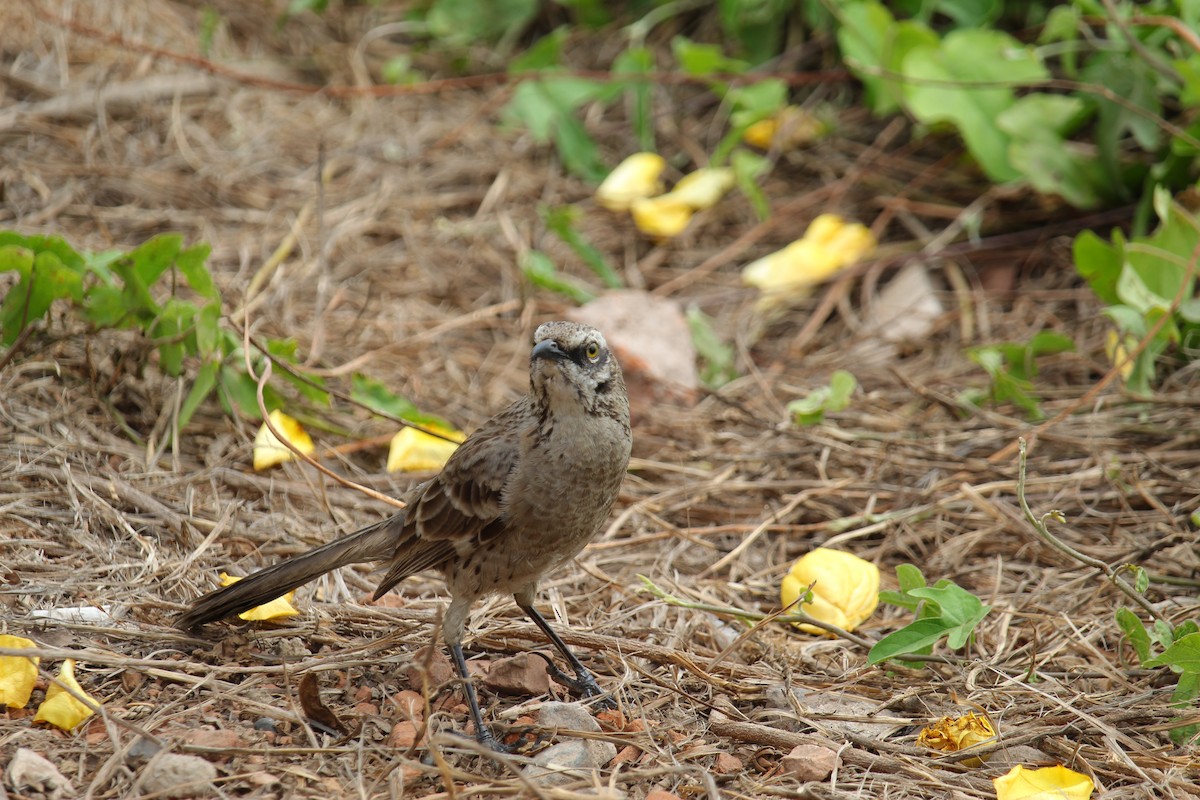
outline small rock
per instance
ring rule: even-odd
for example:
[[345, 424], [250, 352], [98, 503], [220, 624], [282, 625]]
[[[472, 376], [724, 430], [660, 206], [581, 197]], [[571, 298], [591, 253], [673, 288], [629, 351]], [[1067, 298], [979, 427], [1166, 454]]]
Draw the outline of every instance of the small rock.
[[660, 789], [654, 789], [647, 793], [646, 800], [681, 800], [678, 795], [668, 791]]
[[217, 777], [217, 769], [212, 763], [200, 757], [162, 752], [151, 760], [143, 772], [140, 783], [141, 792], [167, 798], [197, 797], [215, 794], [216, 790], [213, 783]]
[[360, 685], [356, 690], [352, 701], [357, 704], [358, 703], [368, 702], [373, 699], [373, 691], [371, 687], [366, 685]]
[[412, 747], [417, 741], [418, 728], [417, 724], [411, 721], [402, 721], [393, 726], [388, 738], [388, 746], [398, 749], [406, 749]]
[[797, 745], [788, 755], [784, 756], [781, 762], [783, 771], [803, 782], [816, 781], [823, 781], [829, 777], [838, 764], [838, 753], [832, 749], [817, 745]]
[[[212, 748], [216, 750], [226, 750], [243, 747], [245, 743], [235, 730], [217, 730], [201, 729], [187, 732], [183, 735], [183, 741], [191, 745], [198, 747]], [[216, 760], [222, 760], [230, 757], [224, 753], [213, 753], [209, 756]]]
[[392, 697], [390, 702], [399, 713], [403, 719], [419, 722], [423, 721], [425, 704], [423, 696], [419, 693], [411, 690], [403, 690]]
[[616, 755], [616, 747], [611, 742], [591, 740], [571, 740], [553, 745], [535, 755], [531, 763], [522, 768], [522, 775], [544, 786], [553, 786], [591, 778], [593, 773], [612, 760]]
[[277, 732], [277, 728], [273, 719], [266, 717], [261, 717], [254, 722], [254, 729], [263, 732], [269, 732], [273, 733]]
[[[586, 709], [576, 703], [550, 702], [542, 705], [538, 711], [537, 721], [540, 727], [553, 730], [562, 730], [600, 733], [601, 729], [599, 724]], [[615, 757], [615, 746], [613, 754]]]
[[743, 762], [737, 757], [727, 753], [718, 753], [714, 764], [713, 771], [717, 774], [729, 774], [741, 772], [744, 767]]
[[143, 737], [139, 737], [130, 747], [127, 753], [127, 760], [133, 764], [138, 764], [143, 763], [149, 760], [161, 750], [161, 746], [153, 740]]
[[484, 685], [497, 692], [513, 695], [528, 696], [537, 696], [549, 692], [550, 680], [545, 660], [533, 653], [524, 653], [519, 655], [495, 661], [483, 679]]
[[612, 770], [623, 764], [632, 762], [636, 760], [642, 751], [637, 747], [633, 745], [627, 745], [621, 749], [613, 759], [606, 765], [608, 769]]
[[354, 706], [354, 712], [359, 716], [377, 716], [379, 713], [379, 707], [373, 703], [367, 702], [362, 703], [359, 703]]
[[419, 690], [427, 679], [432, 690], [449, 682], [455, 675], [455, 670], [447, 657], [440, 648], [433, 648], [431, 653], [430, 647], [426, 646], [414, 653], [412, 662], [404, 669], [410, 686], [415, 689]]
[[31, 749], [19, 747], [9, 763], [5, 772], [5, 783], [15, 792], [22, 795], [40, 794], [52, 800], [56, 800], [65, 795], [72, 796], [76, 793], [69, 780], [59, 772], [53, 763]]

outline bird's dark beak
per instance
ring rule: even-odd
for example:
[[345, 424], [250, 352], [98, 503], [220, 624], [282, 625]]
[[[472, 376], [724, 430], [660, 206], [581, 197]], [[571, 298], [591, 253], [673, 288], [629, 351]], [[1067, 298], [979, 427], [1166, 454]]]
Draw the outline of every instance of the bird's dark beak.
[[565, 360], [569, 359], [566, 353], [555, 340], [547, 339], [536, 344], [532, 350], [531, 355], [531, 362], [541, 359]]

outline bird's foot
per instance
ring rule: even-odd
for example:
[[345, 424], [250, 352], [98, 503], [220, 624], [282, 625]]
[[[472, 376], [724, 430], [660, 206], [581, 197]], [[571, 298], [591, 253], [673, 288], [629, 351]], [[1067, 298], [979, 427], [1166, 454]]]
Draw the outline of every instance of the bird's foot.
[[582, 667], [573, 678], [559, 668], [548, 655], [538, 652], [537, 654], [546, 662], [548, 671], [555, 680], [583, 699], [597, 698], [593, 705], [600, 709], [616, 709], [617, 705], [611, 696], [602, 690], [591, 673]]

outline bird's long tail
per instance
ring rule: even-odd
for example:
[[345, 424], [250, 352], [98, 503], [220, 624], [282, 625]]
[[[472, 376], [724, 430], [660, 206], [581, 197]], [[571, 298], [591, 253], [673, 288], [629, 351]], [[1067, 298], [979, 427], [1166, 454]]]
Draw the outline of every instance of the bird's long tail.
[[187, 611], [175, 621], [175, 627], [186, 630], [193, 630], [204, 624], [245, 611], [274, 599], [334, 569], [348, 565], [389, 559], [395, 551], [398, 533], [403, 526], [403, 513], [385, 520], [257, 572], [233, 584], [210, 593], [196, 600]]

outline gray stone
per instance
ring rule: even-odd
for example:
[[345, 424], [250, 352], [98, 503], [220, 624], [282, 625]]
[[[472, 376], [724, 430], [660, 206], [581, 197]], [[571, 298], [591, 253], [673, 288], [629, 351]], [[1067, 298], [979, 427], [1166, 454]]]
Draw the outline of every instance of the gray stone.
[[141, 793], [159, 795], [168, 798], [196, 797], [213, 796], [216, 792], [214, 782], [217, 777], [217, 767], [201, 757], [162, 752], [152, 759], [143, 772], [140, 783]]
[[549, 702], [541, 706], [537, 715], [537, 721], [540, 727], [551, 730], [560, 730], [586, 732], [601, 732], [600, 726], [587, 709], [577, 703]]
[[544, 786], [555, 786], [578, 781], [592, 782], [593, 774], [616, 756], [616, 747], [611, 742], [591, 740], [571, 740], [553, 745], [535, 755], [531, 763], [523, 768], [522, 772], [528, 778]]
[[69, 780], [61, 774], [53, 763], [29, 748], [18, 748], [5, 770], [5, 782], [9, 788], [19, 795], [40, 795], [53, 800], [57, 800], [65, 795], [71, 796], [76, 793]]

